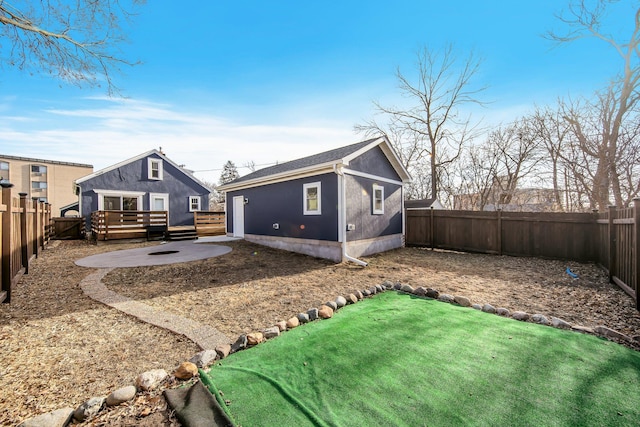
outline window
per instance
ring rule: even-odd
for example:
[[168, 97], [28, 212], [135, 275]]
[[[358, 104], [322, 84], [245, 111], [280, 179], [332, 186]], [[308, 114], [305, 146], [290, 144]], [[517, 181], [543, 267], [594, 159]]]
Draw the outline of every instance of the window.
[[143, 192], [120, 191], [100, 190], [94, 190], [98, 195], [98, 210], [131, 210], [135, 211], [143, 209], [142, 204]]
[[165, 193], [149, 193], [149, 209], [153, 211], [169, 211], [169, 194]]
[[384, 187], [373, 183], [372, 202], [372, 210], [373, 214], [384, 214]]
[[31, 181], [31, 189], [33, 192], [37, 192], [46, 190], [47, 188], [47, 183], [45, 182], [35, 181]]
[[39, 175], [46, 174], [47, 172], [47, 167], [45, 166], [37, 165], [33, 165], [32, 164], [31, 169], [32, 174]]
[[321, 182], [314, 182], [314, 183], [303, 184], [303, 204], [304, 202], [303, 211], [304, 215], [321, 215]]
[[190, 196], [189, 199], [189, 211], [192, 212], [196, 211], [200, 211], [201, 207], [200, 206], [201, 200], [200, 196]]
[[148, 179], [153, 180], [163, 180], [163, 165], [162, 160], [154, 158], [148, 157]]
[[9, 164], [8, 162], [0, 161], [0, 170], [9, 170]]

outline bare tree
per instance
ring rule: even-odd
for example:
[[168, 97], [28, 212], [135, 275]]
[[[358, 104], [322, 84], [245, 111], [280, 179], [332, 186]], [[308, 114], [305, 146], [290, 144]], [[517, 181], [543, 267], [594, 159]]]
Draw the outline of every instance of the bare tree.
[[473, 80], [479, 71], [480, 63], [471, 53], [463, 63], [454, 55], [453, 48], [450, 44], [441, 51], [434, 51], [424, 48], [417, 54], [416, 75], [414, 79], [408, 77], [398, 69], [396, 74], [401, 94], [409, 99], [413, 104], [407, 107], [386, 107], [377, 102], [374, 103], [378, 113], [384, 115], [389, 122], [384, 129], [373, 121], [355, 127], [356, 131], [367, 134], [386, 133], [404, 157], [404, 161], [414, 170], [413, 178], [419, 180], [426, 172], [423, 166], [429, 167], [431, 197], [439, 197], [445, 169], [460, 157], [464, 145], [478, 133], [478, 125], [472, 123], [470, 115], [463, 113], [462, 108], [472, 104], [483, 105], [478, 96], [486, 87], [474, 85]]
[[[571, 125], [571, 129], [582, 147], [590, 146], [589, 156], [597, 156], [598, 164], [595, 173], [597, 191], [594, 202], [602, 209], [609, 203], [609, 195], [612, 191], [616, 205], [623, 206], [624, 202], [620, 177], [616, 162], [619, 157], [619, 141], [624, 124], [640, 99], [640, 7], [633, 5], [633, 28], [627, 39], [619, 41], [607, 29], [605, 23], [606, 10], [618, 1], [611, 0], [599, 0], [591, 2], [580, 0], [570, 2], [568, 14], [559, 16], [559, 19], [569, 27], [569, 32], [565, 34], [549, 33], [550, 38], [561, 43], [570, 42], [580, 38], [593, 37], [610, 45], [621, 59], [621, 71], [610, 83], [608, 88], [598, 94], [599, 124], [597, 142], [584, 132], [583, 118], [574, 114], [567, 114], [566, 118]], [[620, 23], [614, 23], [616, 28]], [[629, 2], [630, 6], [636, 2]]]
[[115, 47], [125, 39], [120, 25], [131, 18], [134, 6], [145, 0], [111, 0], [97, 1], [93, 0], [57, 1], [52, 0], [31, 2], [24, 1], [10, 2], [0, 0], [0, 39], [8, 40], [8, 46], [3, 46], [0, 64], [11, 66], [30, 73], [44, 72], [69, 83], [80, 85], [98, 86], [103, 79], [109, 95], [118, 91], [112, 79], [112, 71], [118, 71], [120, 66], [134, 64], [118, 56]]

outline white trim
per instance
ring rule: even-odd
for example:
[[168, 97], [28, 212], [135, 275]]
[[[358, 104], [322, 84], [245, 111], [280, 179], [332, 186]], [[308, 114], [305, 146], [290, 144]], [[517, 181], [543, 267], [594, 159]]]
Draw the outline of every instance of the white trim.
[[402, 186], [404, 182], [382, 177], [367, 173], [349, 169], [343, 169], [343, 173], [351, 175], [365, 178], [377, 181], [394, 184]]
[[104, 210], [104, 197], [121, 197], [121, 210], [122, 208], [122, 197], [133, 197], [137, 198], [137, 211], [143, 210], [143, 197], [145, 193], [143, 192], [124, 191], [108, 190], [95, 189], [93, 190], [98, 196], [98, 210]]
[[[157, 158], [153, 157], [147, 157], [147, 164], [148, 180], [155, 180], [159, 181], [163, 180], [163, 163], [162, 159]], [[153, 173], [154, 169], [153, 168], [154, 164], [157, 164], [157, 168], [158, 176], [154, 178]]]
[[295, 179], [299, 179], [331, 173], [333, 173], [336, 162], [331, 162], [320, 165], [272, 175], [260, 178], [257, 178], [235, 184], [226, 184], [218, 187], [218, 191], [225, 191], [225, 192], [242, 190], [248, 188], [252, 188], [272, 184], [291, 181]]
[[[380, 185], [374, 183], [373, 185], [372, 183], [372, 214], [376, 215], [380, 215], [384, 214], [384, 187]], [[380, 209], [376, 209], [376, 191], [378, 191], [378, 189], [381, 193], [381, 197], [380, 204], [381, 202], [381, 207]]]
[[[315, 182], [303, 184], [303, 215], [322, 215], [321, 196], [321, 184], [320, 180]], [[317, 188], [317, 209], [308, 209], [307, 198], [308, 193], [306, 191], [311, 188]]]
[[[201, 196], [189, 196], [188, 199], [189, 208], [189, 212], [192, 212], [201, 211], [201, 209], [202, 201]], [[197, 201], [197, 208], [193, 210], [193, 201]]]
[[245, 227], [244, 218], [244, 196], [234, 196], [232, 200], [233, 211], [232, 216], [233, 224], [233, 228], [232, 232], [234, 237], [244, 238], [245, 234], [244, 225]]

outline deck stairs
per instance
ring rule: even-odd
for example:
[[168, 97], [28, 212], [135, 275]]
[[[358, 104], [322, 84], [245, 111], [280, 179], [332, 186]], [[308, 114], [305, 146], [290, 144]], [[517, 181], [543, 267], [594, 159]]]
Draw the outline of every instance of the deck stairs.
[[171, 241], [192, 240], [196, 240], [198, 237], [196, 230], [194, 226], [178, 226], [174, 227], [169, 227], [167, 232], [168, 240]]

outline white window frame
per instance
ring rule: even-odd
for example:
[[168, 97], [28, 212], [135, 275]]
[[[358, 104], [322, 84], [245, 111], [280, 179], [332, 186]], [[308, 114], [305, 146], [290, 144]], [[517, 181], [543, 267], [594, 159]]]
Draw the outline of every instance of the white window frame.
[[[373, 184], [372, 189], [372, 213], [375, 215], [379, 215], [384, 214], [384, 187], [377, 184]], [[380, 209], [376, 208], [378, 199], [380, 202]], [[380, 199], [377, 198], [376, 194], [379, 190], [380, 194]]]
[[[321, 200], [321, 182], [317, 181], [319, 182], [315, 182], [303, 184], [303, 215], [322, 215]], [[308, 203], [307, 204], [308, 199], [307, 198], [309, 188], [317, 188], [317, 209], [307, 209]]]
[[[163, 180], [163, 163], [162, 159], [152, 158], [154, 157], [148, 157], [148, 179], [151, 180]], [[158, 169], [158, 177], [153, 177], [153, 165], [156, 164], [158, 165], [157, 171]]]
[[104, 196], [115, 197], [121, 197], [121, 207], [123, 206], [122, 199], [123, 196], [130, 197], [137, 197], [137, 203], [138, 211], [143, 210], [143, 200], [144, 192], [122, 191], [104, 190], [98, 189], [94, 189], [94, 191], [98, 196], [98, 210], [104, 210]]
[[154, 211], [153, 206], [153, 200], [156, 199], [163, 199], [165, 204], [165, 209], [168, 213], [169, 209], [169, 194], [167, 193], [149, 193], [149, 209], [150, 211]]
[[[189, 196], [189, 212], [201, 211], [201, 197], [199, 196]], [[196, 209], [193, 208], [194, 202], [195, 201], [197, 205]]]

